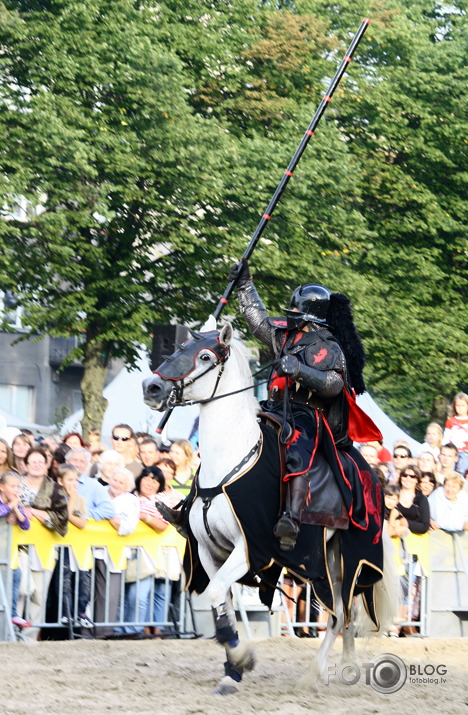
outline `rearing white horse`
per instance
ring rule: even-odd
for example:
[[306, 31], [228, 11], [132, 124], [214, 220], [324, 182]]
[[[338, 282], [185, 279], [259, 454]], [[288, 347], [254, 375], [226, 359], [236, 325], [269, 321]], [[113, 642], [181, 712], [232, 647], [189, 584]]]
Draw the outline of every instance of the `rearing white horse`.
[[[233, 337], [232, 327], [228, 322], [218, 333], [214, 317], [198, 333], [192, 332], [192, 337], [161, 365], [143, 384], [145, 403], [156, 410], [163, 410], [168, 406], [195, 401], [200, 403], [199, 439], [201, 463], [197, 481], [198, 494], [189, 512], [190, 528], [197, 542], [200, 562], [209, 579], [207, 591], [214, 615], [217, 639], [226, 649], [225, 675], [219, 682], [214, 692], [223, 695], [237, 692], [244, 670], [251, 670], [255, 663], [254, 652], [237, 638], [235, 613], [230, 594], [231, 586], [250, 571], [249, 554], [244, 534], [224, 488], [252, 469], [262, 452], [263, 438], [257, 415], [259, 407], [252, 390], [253, 381], [245, 347]], [[329, 565], [333, 586], [336, 618], [329, 617], [326, 636], [321, 645], [317, 658], [318, 675], [324, 675], [328, 653], [344, 624], [341, 594], [341, 574], [338, 544], [336, 540], [329, 553]], [[376, 611], [382, 626], [387, 624], [397, 605], [393, 571], [385, 562], [383, 580], [376, 584]], [[351, 626], [343, 630], [343, 657], [350, 662], [354, 651], [354, 633]], [[335, 532], [329, 531], [326, 538], [331, 538]], [[276, 478], [279, 486], [281, 477], [279, 472]], [[277, 516], [277, 510], [272, 515], [273, 523]]]

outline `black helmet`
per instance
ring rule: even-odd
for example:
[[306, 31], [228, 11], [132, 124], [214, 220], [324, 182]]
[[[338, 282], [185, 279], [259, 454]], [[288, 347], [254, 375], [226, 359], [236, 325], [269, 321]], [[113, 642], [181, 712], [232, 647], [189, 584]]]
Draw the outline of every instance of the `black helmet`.
[[319, 284], [306, 284], [298, 287], [292, 295], [289, 307], [286, 311], [288, 323], [288, 329], [298, 328], [302, 324], [306, 322], [313, 322], [323, 324], [327, 324], [327, 315], [330, 303], [330, 291], [325, 287]]

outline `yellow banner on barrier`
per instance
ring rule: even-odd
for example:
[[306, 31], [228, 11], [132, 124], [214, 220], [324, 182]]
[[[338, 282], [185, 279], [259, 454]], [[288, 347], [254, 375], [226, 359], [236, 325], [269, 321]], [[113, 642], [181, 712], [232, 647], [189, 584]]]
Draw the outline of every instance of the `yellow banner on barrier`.
[[126, 569], [125, 547], [142, 547], [154, 563], [155, 567], [164, 569], [165, 560], [163, 547], [175, 547], [182, 559], [186, 541], [170, 524], [163, 533], [158, 533], [141, 521], [134, 532], [127, 536], [120, 536], [107, 520], [97, 521], [89, 519], [84, 529], [80, 529], [69, 523], [67, 534], [63, 537], [45, 527], [35, 519], [31, 519], [31, 528], [27, 532], [14, 525], [12, 531], [11, 568], [18, 568], [18, 546], [34, 545], [43, 569], [53, 569], [55, 562], [55, 545], [67, 546], [71, 548], [81, 570], [88, 570], [93, 566], [92, 547], [106, 547], [116, 569]]

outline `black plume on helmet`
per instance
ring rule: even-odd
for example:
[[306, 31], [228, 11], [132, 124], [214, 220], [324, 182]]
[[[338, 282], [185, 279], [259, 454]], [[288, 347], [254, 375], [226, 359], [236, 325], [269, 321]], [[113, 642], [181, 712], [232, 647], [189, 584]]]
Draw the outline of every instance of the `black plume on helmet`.
[[351, 303], [348, 297], [341, 293], [332, 293], [330, 297], [330, 304], [327, 319], [327, 325], [334, 336], [339, 342], [342, 348], [346, 360], [348, 372], [348, 381], [357, 394], [363, 394], [366, 390], [363, 374], [365, 362], [365, 354], [363, 345], [353, 319]]

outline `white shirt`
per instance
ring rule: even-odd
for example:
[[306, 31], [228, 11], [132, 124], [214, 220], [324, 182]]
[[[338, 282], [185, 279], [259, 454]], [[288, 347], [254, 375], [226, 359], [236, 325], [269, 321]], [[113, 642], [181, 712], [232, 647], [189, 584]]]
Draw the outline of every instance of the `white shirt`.
[[443, 487], [438, 487], [428, 498], [429, 502], [431, 519], [437, 523], [440, 528], [449, 531], [462, 531], [464, 523], [468, 521], [468, 493], [462, 490], [458, 493], [456, 501], [452, 502], [447, 499]]

